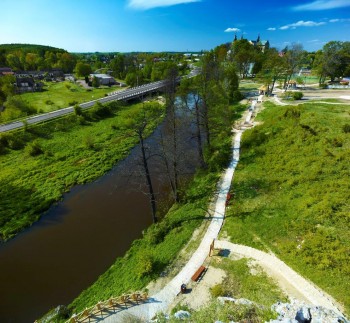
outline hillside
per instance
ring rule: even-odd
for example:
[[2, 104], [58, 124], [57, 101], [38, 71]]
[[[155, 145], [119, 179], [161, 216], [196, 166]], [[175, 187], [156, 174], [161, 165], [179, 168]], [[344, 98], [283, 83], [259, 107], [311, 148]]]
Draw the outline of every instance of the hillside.
[[343, 104], [309, 103], [296, 106], [281, 107], [270, 103], [265, 103], [265, 110], [257, 117], [261, 124], [244, 134], [242, 146], [242, 157], [234, 180], [235, 206], [228, 211], [227, 221], [223, 229], [230, 237], [232, 242], [248, 245], [267, 251], [271, 250], [294, 269], [318, 285], [345, 305], [346, 311], [350, 313], [350, 283], [348, 279], [350, 272], [350, 235], [349, 230], [350, 170], [349, 166], [350, 154], [350, 106]]
[[67, 52], [66, 50], [54, 47], [44, 45], [28, 44], [23, 44], [16, 43], [12, 44], [0, 44], [0, 50], [4, 50], [7, 52], [12, 52], [18, 50], [20, 50], [26, 52], [30, 52], [35, 53], [33, 52], [41, 53], [45, 53], [45, 51], [56, 52], [60, 52], [62, 53]]

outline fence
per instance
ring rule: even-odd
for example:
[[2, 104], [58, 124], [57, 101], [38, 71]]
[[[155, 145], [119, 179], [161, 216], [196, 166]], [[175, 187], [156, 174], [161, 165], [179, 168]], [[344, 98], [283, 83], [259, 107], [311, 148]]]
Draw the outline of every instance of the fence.
[[134, 306], [147, 301], [148, 299], [148, 295], [146, 292], [140, 293], [142, 292], [136, 292], [134, 293], [117, 297], [113, 297], [105, 301], [100, 301], [95, 305], [91, 307], [87, 308], [83, 311], [77, 314], [73, 314], [72, 317], [65, 323], [75, 323], [88, 321], [92, 320], [97, 319], [102, 316], [102, 318], [105, 312], [107, 315], [111, 315], [111, 310], [114, 312], [126, 309], [129, 306]]

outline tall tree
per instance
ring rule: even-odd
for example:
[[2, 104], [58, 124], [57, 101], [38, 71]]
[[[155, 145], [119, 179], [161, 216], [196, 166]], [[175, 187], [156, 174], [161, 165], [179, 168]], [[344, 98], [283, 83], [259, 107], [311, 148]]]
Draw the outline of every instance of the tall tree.
[[151, 208], [153, 222], [155, 223], [158, 221], [157, 214], [157, 206], [155, 190], [154, 189], [150, 170], [149, 165], [149, 160], [152, 156], [145, 142], [145, 138], [149, 133], [149, 127], [153, 122], [157, 122], [163, 114], [163, 108], [159, 104], [149, 103], [150, 104], [145, 104], [140, 107], [139, 110], [134, 110], [129, 114], [128, 118], [123, 121], [119, 126], [120, 128], [124, 129], [126, 135], [136, 137], [139, 141], [140, 147], [141, 163], [146, 184]]

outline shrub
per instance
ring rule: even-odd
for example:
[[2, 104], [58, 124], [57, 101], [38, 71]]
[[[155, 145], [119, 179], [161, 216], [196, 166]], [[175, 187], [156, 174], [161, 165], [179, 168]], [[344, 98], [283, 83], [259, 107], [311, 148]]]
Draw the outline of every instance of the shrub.
[[219, 297], [224, 295], [225, 291], [222, 285], [223, 284], [218, 284], [216, 285], [215, 285], [211, 288], [210, 289], [211, 296], [215, 298]]
[[294, 92], [292, 93], [292, 97], [294, 100], [298, 100], [302, 99], [303, 95], [303, 93], [299, 91]]
[[84, 144], [86, 148], [90, 149], [94, 149], [95, 147], [95, 143], [93, 137], [89, 136], [88, 136], [84, 138]]
[[54, 103], [54, 102], [50, 100], [46, 100], [45, 103], [47, 105], [53, 105]]
[[33, 141], [35, 142], [30, 143], [26, 146], [25, 150], [28, 155], [33, 156], [31, 157], [37, 156], [43, 153], [43, 150], [39, 143], [37, 141]]
[[80, 116], [82, 115], [82, 109], [79, 105], [75, 104], [77, 105], [74, 105], [74, 111], [75, 115]]
[[342, 128], [343, 132], [346, 133], [350, 133], [350, 124], [345, 124]]
[[13, 150], [18, 150], [23, 148], [24, 144], [23, 140], [21, 138], [17, 137], [12, 134], [10, 135], [8, 135], [7, 138], [8, 147]]
[[151, 274], [154, 268], [154, 258], [151, 253], [147, 252], [143, 252], [139, 257], [138, 265], [137, 270], [137, 276], [140, 278], [145, 277], [143, 276], [149, 275]]
[[235, 90], [232, 95], [232, 101], [234, 102], [238, 102], [242, 100], [243, 98], [244, 100], [244, 96], [239, 90]]
[[70, 101], [69, 104], [69, 106], [73, 106], [78, 104], [78, 101], [74, 100], [75, 101]]

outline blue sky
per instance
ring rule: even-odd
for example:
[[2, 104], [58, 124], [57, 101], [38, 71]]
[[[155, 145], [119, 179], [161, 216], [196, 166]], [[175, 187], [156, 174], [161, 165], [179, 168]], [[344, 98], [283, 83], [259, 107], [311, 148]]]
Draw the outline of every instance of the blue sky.
[[269, 40], [272, 46], [281, 49], [290, 43], [297, 42], [302, 43], [305, 49], [311, 51], [320, 49], [329, 40], [350, 41], [350, 0], [295, 0], [289, 1], [263, 0], [0, 0], [0, 43], [26, 43], [46, 45], [62, 48], [72, 52], [118, 51], [122, 52], [135, 51], [192, 51], [209, 50], [220, 44], [232, 41], [235, 33], [248, 39], [256, 39], [259, 33], [262, 40]]

